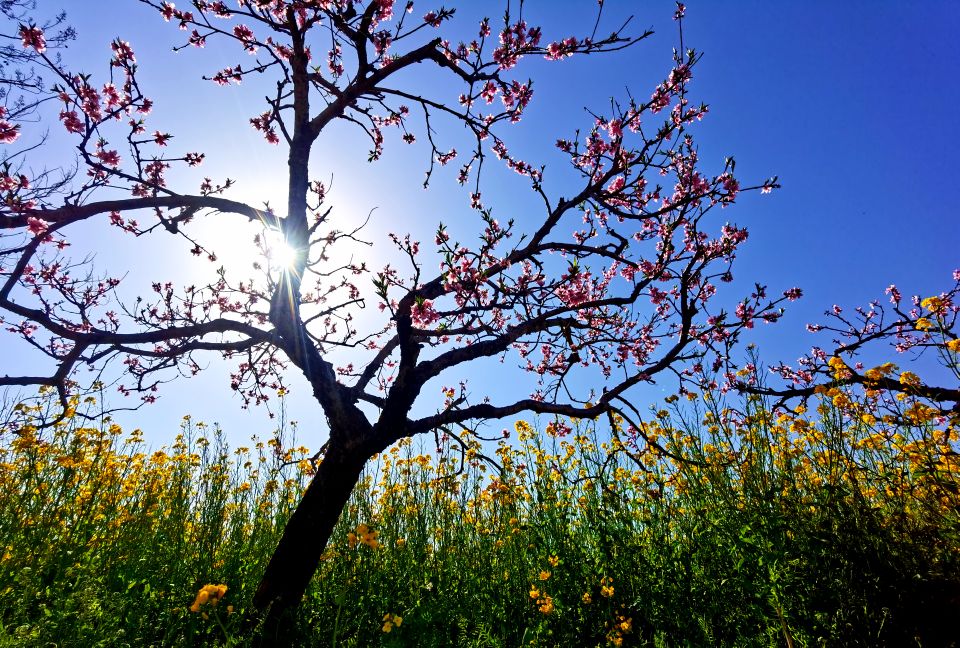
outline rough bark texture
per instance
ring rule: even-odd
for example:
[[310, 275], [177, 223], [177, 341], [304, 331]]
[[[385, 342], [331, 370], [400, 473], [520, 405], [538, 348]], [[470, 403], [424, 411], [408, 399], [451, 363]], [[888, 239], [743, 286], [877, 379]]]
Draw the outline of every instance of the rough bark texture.
[[298, 606], [320, 562], [322, 553], [362, 471], [368, 457], [365, 452], [357, 448], [346, 449], [336, 445], [331, 445], [296, 509], [286, 524], [280, 541], [266, 569], [253, 600], [254, 607], [261, 611], [269, 610], [268, 621], [276, 621]]

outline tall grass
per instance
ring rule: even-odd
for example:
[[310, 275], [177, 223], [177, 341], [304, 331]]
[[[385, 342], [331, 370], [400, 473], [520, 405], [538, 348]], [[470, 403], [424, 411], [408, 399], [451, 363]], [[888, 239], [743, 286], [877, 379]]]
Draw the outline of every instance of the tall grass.
[[[402, 441], [369, 465], [332, 538], [288, 641], [296, 645], [399, 646], [947, 645], [960, 602], [960, 475], [958, 423], [907, 397], [896, 412], [879, 412], [867, 396], [841, 391], [823, 393], [820, 408], [775, 413], [758, 398], [723, 404], [719, 393], [667, 404], [638, 430], [622, 423], [550, 422], [539, 431], [523, 420], [498, 444], [438, 437], [439, 452]], [[0, 646], [273, 645], [276, 639], [243, 630], [244, 607], [311, 468], [305, 450], [283, 435], [229, 451], [218, 431], [187, 419], [174, 446], [148, 453], [139, 432], [125, 433], [105, 419], [90, 428], [76, 415], [48, 428], [49, 404], [42, 400], [12, 412], [0, 449]]]

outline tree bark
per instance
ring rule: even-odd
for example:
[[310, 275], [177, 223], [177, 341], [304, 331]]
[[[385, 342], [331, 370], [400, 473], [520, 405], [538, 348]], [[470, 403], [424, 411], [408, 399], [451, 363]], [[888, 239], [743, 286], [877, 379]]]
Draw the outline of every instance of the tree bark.
[[255, 610], [267, 613], [267, 626], [271, 626], [298, 607], [319, 564], [323, 552], [369, 456], [362, 446], [345, 447], [331, 443], [313, 478], [285, 527], [278, 545], [267, 567], [252, 601]]

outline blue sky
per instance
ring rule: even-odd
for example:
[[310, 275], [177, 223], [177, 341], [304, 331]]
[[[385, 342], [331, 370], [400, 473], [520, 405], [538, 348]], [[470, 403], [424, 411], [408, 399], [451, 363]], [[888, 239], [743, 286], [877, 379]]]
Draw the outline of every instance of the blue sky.
[[[958, 186], [954, 159], [960, 143], [960, 127], [955, 117], [960, 99], [960, 39], [960, 4], [953, 2], [690, 2], [684, 28], [685, 45], [705, 54], [694, 75], [692, 99], [710, 104], [710, 113], [695, 133], [706, 170], [719, 173], [726, 155], [736, 156], [738, 176], [748, 182], [778, 175], [784, 188], [768, 196], [748, 195], [720, 216], [750, 229], [751, 235], [737, 261], [731, 301], [757, 281], [779, 290], [800, 285], [805, 295], [778, 325], [756, 329], [754, 337], [766, 361], [794, 360], [819, 340], [803, 328], [835, 303], [850, 307], [883, 297], [884, 287], [896, 282], [906, 293], [934, 294], [949, 287], [951, 270], [960, 266], [960, 228], [952, 193]], [[129, 40], [136, 50], [144, 89], [158, 101], [153, 124], [209, 154], [203, 174], [237, 178], [239, 199], [283, 205], [286, 162], [282, 150], [265, 144], [246, 121], [261, 110], [262, 92], [252, 84], [221, 90], [199, 76], [247, 59], [236, 47], [225, 52], [212, 39], [206, 50], [170, 54], [182, 34], [138, 2], [40, 1], [42, 11], [62, 6], [80, 35], [65, 56], [81, 69], [103, 75], [113, 37]], [[625, 98], [627, 90], [645, 98], [668, 71], [676, 35], [672, 2], [607, 0], [603, 33], [634, 11], [633, 30], [655, 29], [655, 36], [622, 53], [553, 63], [534, 62], [527, 71], [535, 80], [535, 97], [521, 125], [507, 132], [516, 149], [547, 165], [547, 187], [562, 195], [565, 161], [552, 151], [553, 141], [591, 124], [584, 107], [602, 111], [612, 97]], [[389, 137], [383, 161], [366, 165], [366, 146], [353, 131], [337, 127], [317, 147], [312, 170], [317, 179], [333, 178], [332, 204], [345, 222], [360, 220], [372, 211], [370, 236], [378, 245], [357, 251], [374, 262], [390, 257], [380, 238], [385, 230], [411, 231], [428, 241], [439, 220], [467, 223], [465, 198], [449, 173], [438, 175], [430, 192], [420, 190], [426, 151]], [[213, 360], [206, 375], [168, 386], [158, 404], [127, 418], [157, 442], [167, 440], [183, 414], [224, 425], [233, 440], [271, 429], [263, 412], [244, 412], [228, 388], [225, 369]], [[182, 249], [161, 241], [145, 252], [105, 230], [83, 235], [76, 249], [98, 250], [104, 266], [130, 269], [130, 280], [193, 273]], [[584, 31], [596, 3], [584, 0], [529, 0], [529, 22], [543, 24], [547, 39]], [[522, 218], [531, 200], [522, 185], [506, 175], [492, 174], [495, 216]], [[297, 383], [289, 402], [290, 416], [313, 428], [321, 418], [318, 407]], [[470, 32], [483, 9], [496, 21], [503, 9], [497, 2], [470, 2], [457, 16]], [[508, 390], [491, 364], [471, 376], [473, 392]], [[312, 433], [304, 441], [313, 447], [320, 443]], [[435, 79], [417, 79], [431, 88]], [[14, 362], [30, 361], [14, 352]]]

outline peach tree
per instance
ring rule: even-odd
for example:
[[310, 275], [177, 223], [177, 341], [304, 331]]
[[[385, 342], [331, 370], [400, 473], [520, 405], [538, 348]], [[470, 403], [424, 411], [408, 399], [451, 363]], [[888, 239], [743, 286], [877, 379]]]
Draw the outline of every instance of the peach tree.
[[[44, 71], [47, 126], [73, 137], [78, 172], [59, 186], [29, 170], [30, 150], [8, 155], [0, 180], [5, 197], [0, 212], [0, 305], [4, 329], [55, 369], [48, 373], [0, 376], [0, 386], [56, 388], [65, 404], [83, 368], [113, 367], [120, 393], [147, 404], [168, 376], [200, 372], [205, 357], [222, 356], [231, 367], [231, 387], [247, 403], [263, 403], [298, 373], [309, 383], [329, 436], [315, 460], [315, 474], [287, 525], [253, 600], [255, 609], [295, 610], [365, 463], [392, 443], [414, 435], [443, 432], [451, 439], [485, 422], [521, 414], [548, 417], [563, 431], [566, 417], [620, 416], [626, 434], [643, 437], [634, 395], [658, 379], [684, 390], [727, 362], [728, 350], [744, 329], [779, 318], [782, 301], [799, 297], [799, 290], [771, 297], [762, 286], [725, 309], [715, 298], [748, 231], [719, 217], [744, 191], [769, 192], [777, 179], [741, 184], [731, 158], [703, 171], [692, 132], [708, 108], [687, 98], [699, 54], [683, 47], [683, 5], [676, 5], [679, 44], [670, 69], [644, 92], [585, 115], [583, 129], [557, 133], [542, 149], [571, 165], [561, 196], [546, 182], [547, 167], [517, 155], [510, 145], [511, 124], [521, 120], [535, 95], [533, 81], [520, 75], [529, 61], [592, 57], [633, 46], [651, 32], [631, 33], [628, 20], [611, 33], [599, 34], [604, 4], [584, 33], [549, 34], [526, 20], [524, 3], [508, 2], [500, 20], [462, 26], [453, 8], [424, 9], [392, 0], [261, 0], [172, 2], [141, 0], [182, 34], [176, 48], [203, 48], [243, 57], [237, 65], [198, 71], [210, 84], [267, 86], [270, 94], [250, 97], [249, 125], [286, 154], [286, 203], [278, 210], [232, 199], [233, 182], [197, 176], [192, 185], [182, 179], [218, 152], [179, 147], [173, 131], [150, 123], [155, 100], [140, 83], [134, 46], [118, 37], [104, 77], [77, 73], [47, 50], [48, 31], [23, 16], [13, 29], [20, 46]], [[427, 144], [426, 187], [438, 168], [452, 164], [477, 235], [465, 244], [440, 222], [427, 245], [408, 235], [389, 234], [398, 262], [382, 267], [333, 260], [332, 249], [357, 237], [361, 223], [339, 225], [327, 186], [311, 174], [311, 159], [335, 122], [355, 127], [371, 146], [365, 156], [374, 164], [390, 139]], [[287, 264], [256, 263], [254, 277], [218, 272], [207, 282], [181, 286], [161, 279], [144, 288], [135, 300], [122, 299], [116, 274], [99, 275], [69, 256], [72, 237], [93, 223], [108, 223], [133, 237], [171, 236], [183, 241], [183, 255], [215, 256], [195, 228], [214, 214], [227, 229], [231, 218], [259, 223], [261, 248], [271, 232], [293, 251]], [[531, 375], [531, 389], [506, 399], [472, 398], [466, 384], [474, 366], [485, 358], [501, 358]], [[539, 206], [502, 223], [486, 189], [484, 165], [500, 164], [520, 176]], [[5, 112], [0, 129], [8, 150], [34, 125]], [[443, 120], [466, 134], [460, 150], [444, 142], [435, 126]], [[444, 84], [418, 84], [416, 75], [428, 67]]]

